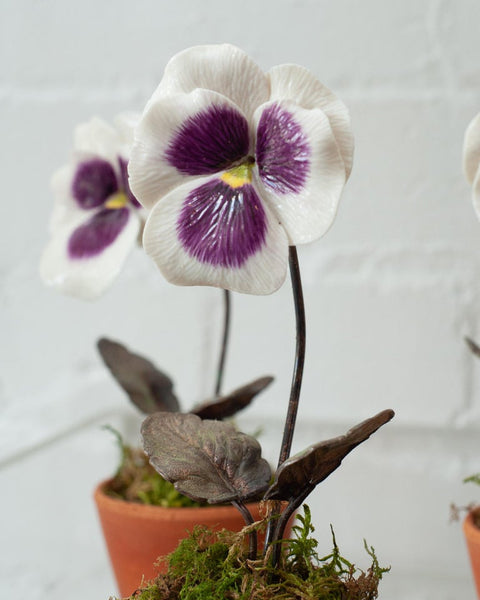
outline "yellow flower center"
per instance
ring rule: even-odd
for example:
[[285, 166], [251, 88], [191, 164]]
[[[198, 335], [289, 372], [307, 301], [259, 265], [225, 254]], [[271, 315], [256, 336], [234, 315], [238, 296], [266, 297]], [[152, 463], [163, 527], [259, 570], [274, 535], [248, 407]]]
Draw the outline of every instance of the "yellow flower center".
[[105, 208], [110, 209], [117, 209], [125, 207], [127, 205], [128, 201], [127, 195], [123, 192], [118, 192], [109, 197], [109, 198], [104, 205]]
[[230, 169], [228, 171], [221, 175], [220, 179], [226, 183], [233, 188], [238, 188], [243, 186], [243, 185], [251, 183], [252, 179], [252, 168], [253, 164], [251, 162], [247, 162]]

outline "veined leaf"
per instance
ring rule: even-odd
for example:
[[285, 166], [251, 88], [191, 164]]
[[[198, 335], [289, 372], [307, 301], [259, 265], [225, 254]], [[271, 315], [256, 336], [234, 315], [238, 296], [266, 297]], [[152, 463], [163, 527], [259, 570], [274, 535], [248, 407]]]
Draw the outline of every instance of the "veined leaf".
[[298, 454], [285, 461], [278, 469], [273, 483], [265, 495], [265, 499], [288, 500], [306, 497], [317, 485], [339, 467], [344, 457], [356, 447], [367, 439], [380, 427], [392, 419], [394, 415], [393, 410], [385, 410], [373, 417], [364, 421], [351, 429], [344, 435], [315, 444]]
[[271, 475], [270, 466], [261, 456], [261, 447], [256, 439], [238, 431], [230, 424], [219, 421], [201, 419], [198, 415], [160, 412], [147, 417], [142, 426], [144, 448], [153, 466], [164, 478], [173, 483], [178, 491], [197, 501], [206, 501], [213, 504], [237, 500], [243, 501], [259, 495], [267, 489]]

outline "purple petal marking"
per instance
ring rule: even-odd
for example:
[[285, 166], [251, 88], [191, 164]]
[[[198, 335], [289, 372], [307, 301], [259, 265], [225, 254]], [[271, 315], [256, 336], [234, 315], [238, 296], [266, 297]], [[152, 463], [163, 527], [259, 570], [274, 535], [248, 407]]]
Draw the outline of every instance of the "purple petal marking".
[[180, 240], [187, 253], [201, 262], [218, 267], [239, 268], [265, 244], [267, 229], [267, 218], [260, 200], [252, 185], [248, 184], [235, 188], [218, 179], [206, 183], [191, 191], [185, 200], [177, 222], [177, 231]]
[[188, 118], [174, 135], [167, 148], [165, 154], [167, 161], [181, 172], [190, 175], [204, 175], [216, 173], [225, 169], [248, 154], [249, 146], [249, 136], [248, 123], [242, 114], [233, 107], [227, 106], [211, 105], [211, 106]]
[[127, 196], [130, 204], [136, 208], [141, 208], [141, 205], [136, 198], [130, 188], [128, 178], [128, 161], [121, 157], [118, 157], [118, 159], [120, 170], [120, 186], [121, 188]]
[[277, 104], [273, 104], [264, 110], [260, 119], [257, 132], [257, 138], [256, 157], [260, 176], [265, 186], [275, 193], [283, 194], [298, 193], [303, 189], [310, 170], [310, 163], [311, 151], [307, 136], [295, 119], [294, 115]]
[[130, 212], [128, 208], [122, 208], [118, 209], [102, 209], [86, 222], [75, 230], [69, 240], [68, 247], [68, 254], [71, 259], [84, 259], [93, 257], [99, 254], [114, 242], [126, 225], [129, 218]]
[[72, 182], [72, 194], [80, 207], [87, 210], [101, 206], [110, 196], [118, 191], [118, 184], [115, 172], [111, 164], [104, 159], [95, 158], [79, 164]]

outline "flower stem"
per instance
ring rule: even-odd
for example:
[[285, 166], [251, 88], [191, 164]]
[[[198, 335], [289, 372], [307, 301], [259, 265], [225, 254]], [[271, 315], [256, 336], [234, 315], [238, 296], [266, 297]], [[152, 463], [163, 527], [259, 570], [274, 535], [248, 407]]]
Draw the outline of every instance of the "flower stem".
[[281, 551], [281, 541], [284, 535], [285, 529], [289, 520], [302, 503], [306, 496], [302, 496], [290, 501], [282, 513], [276, 524], [273, 538], [276, 543], [272, 545], [272, 564], [275, 568], [279, 563]]
[[279, 466], [289, 457], [291, 449], [297, 413], [302, 382], [305, 358], [306, 334], [305, 312], [302, 286], [297, 252], [295, 246], [289, 246], [289, 265], [295, 309], [296, 325], [296, 351], [289, 403], [288, 408], [278, 465]]
[[[282, 444], [278, 463], [278, 467], [289, 457], [291, 449], [298, 407], [301, 388], [305, 358], [306, 332], [305, 314], [303, 294], [297, 251], [295, 246], [289, 246], [289, 265], [295, 309], [296, 325], [296, 350], [290, 397], [284, 429]], [[284, 532], [273, 523], [272, 515], [281, 512], [281, 505], [279, 501], [274, 501], [269, 511], [269, 520], [265, 539], [264, 556], [267, 551], [268, 546], [277, 541], [276, 534]], [[274, 560], [278, 560], [278, 551], [274, 556]]]
[[215, 390], [215, 396], [219, 396], [221, 392], [227, 348], [228, 344], [230, 325], [230, 307], [231, 303], [230, 298], [230, 293], [228, 290], [224, 290], [224, 321], [221, 348], [217, 372], [217, 376]]

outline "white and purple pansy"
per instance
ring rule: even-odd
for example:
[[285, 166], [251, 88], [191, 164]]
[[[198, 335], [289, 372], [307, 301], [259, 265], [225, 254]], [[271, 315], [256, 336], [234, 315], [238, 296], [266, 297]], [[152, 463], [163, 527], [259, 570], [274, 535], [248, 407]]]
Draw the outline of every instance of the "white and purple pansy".
[[468, 182], [472, 185], [473, 193], [473, 204], [477, 215], [480, 219], [480, 112], [472, 120], [469, 124], [465, 133], [463, 149], [463, 170]]
[[231, 45], [192, 47], [175, 56], [167, 65], [163, 79], [147, 106], [137, 128], [129, 166], [130, 185], [137, 198], [150, 212], [144, 231], [144, 247], [168, 280], [179, 285], [210, 285], [246, 293], [267, 294], [279, 289], [285, 278], [289, 245], [308, 243], [322, 236], [333, 222], [341, 193], [350, 173], [353, 154], [353, 139], [348, 112], [344, 104], [306, 69], [295, 65], [279, 65], [266, 74], [241, 50]]
[[144, 211], [130, 189], [128, 180], [127, 165], [133, 140], [133, 129], [138, 120], [138, 115], [125, 114], [117, 117], [114, 127], [97, 118], [77, 127], [74, 134], [74, 150], [71, 162], [53, 175], [52, 184], [55, 196], [55, 203], [50, 225], [51, 236], [41, 260], [40, 271], [43, 280], [63, 292], [86, 299], [93, 299], [105, 291], [119, 273], [128, 254], [138, 239], [144, 220]]

